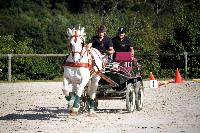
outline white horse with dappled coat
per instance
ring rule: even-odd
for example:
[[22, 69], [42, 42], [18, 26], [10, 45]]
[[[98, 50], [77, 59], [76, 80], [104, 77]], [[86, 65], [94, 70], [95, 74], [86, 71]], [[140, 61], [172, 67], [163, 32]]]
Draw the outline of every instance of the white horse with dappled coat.
[[91, 114], [95, 114], [94, 109], [94, 100], [96, 96], [96, 93], [99, 81], [101, 77], [97, 74], [97, 73], [101, 71], [103, 67], [102, 56], [100, 52], [97, 49], [93, 48], [88, 48], [84, 46], [85, 38], [85, 36], [84, 27], [82, 28], [77, 29], [79, 30], [68, 28], [67, 35], [69, 37], [69, 41], [70, 43], [68, 48], [70, 48], [70, 53], [64, 63], [64, 70], [63, 93], [68, 103], [67, 111], [71, 112], [73, 115], [73, 113], [77, 114], [80, 107], [80, 98], [84, 91], [84, 89], [87, 84], [88, 88], [88, 95], [90, 96], [89, 107], [89, 113]]

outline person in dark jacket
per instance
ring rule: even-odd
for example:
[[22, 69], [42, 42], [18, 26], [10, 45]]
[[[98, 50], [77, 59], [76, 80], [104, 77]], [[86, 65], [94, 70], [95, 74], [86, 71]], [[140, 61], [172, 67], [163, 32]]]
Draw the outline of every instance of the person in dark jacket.
[[106, 54], [110, 55], [114, 53], [113, 45], [112, 41], [106, 34], [107, 29], [106, 28], [104, 25], [102, 25], [98, 28], [97, 33], [97, 35], [93, 36], [90, 41], [90, 42], [87, 47], [92, 47], [98, 49], [102, 54]]
[[117, 34], [113, 39], [112, 37], [113, 47], [116, 53], [117, 52], [131, 52], [132, 54], [133, 59], [134, 57], [134, 50], [133, 46], [134, 48], [133, 44], [128, 36], [126, 36], [126, 31], [124, 27], [120, 27], [117, 32]]
[[[96, 35], [92, 37], [89, 43], [89, 44], [86, 45], [87, 48], [91, 48], [91, 47], [95, 48], [99, 50], [103, 56], [102, 57], [103, 62], [105, 66], [110, 62], [111, 62], [113, 53], [114, 53], [113, 45], [112, 41], [106, 34], [107, 29], [106, 28], [104, 25], [101, 25], [98, 29]], [[90, 97], [89, 102], [89, 108], [90, 110], [94, 110], [95, 106], [95, 102], [93, 98], [92, 100]]]

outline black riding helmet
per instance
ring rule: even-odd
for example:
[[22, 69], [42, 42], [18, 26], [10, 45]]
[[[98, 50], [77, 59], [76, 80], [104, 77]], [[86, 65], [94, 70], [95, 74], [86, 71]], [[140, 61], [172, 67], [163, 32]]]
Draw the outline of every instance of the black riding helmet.
[[126, 31], [124, 27], [120, 27], [118, 30], [118, 33], [126, 33]]

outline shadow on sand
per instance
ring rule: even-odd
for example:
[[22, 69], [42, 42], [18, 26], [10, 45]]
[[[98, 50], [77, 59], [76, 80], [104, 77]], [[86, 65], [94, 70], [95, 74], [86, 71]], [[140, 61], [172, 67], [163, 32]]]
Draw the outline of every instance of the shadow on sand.
[[[65, 108], [53, 107], [36, 107], [35, 109], [21, 110], [17, 110], [16, 109], [17, 113], [8, 114], [0, 117], [0, 120], [18, 120], [22, 119], [31, 120], [50, 120], [51, 118], [55, 118], [66, 117], [67, 115], [66, 109]], [[122, 114], [127, 113], [127, 111], [123, 109], [96, 109], [95, 111], [98, 113], [117, 113]], [[89, 112], [87, 111], [89, 110], [85, 110], [80, 113], [81, 114]]]
[[3, 116], [0, 117], [0, 120], [17, 120], [21, 119], [32, 120], [50, 120], [50, 118], [58, 118], [57, 114], [62, 114], [64, 115], [66, 111], [66, 109], [57, 107], [36, 107], [35, 109], [23, 110], [15, 110], [20, 113], [14, 113]]

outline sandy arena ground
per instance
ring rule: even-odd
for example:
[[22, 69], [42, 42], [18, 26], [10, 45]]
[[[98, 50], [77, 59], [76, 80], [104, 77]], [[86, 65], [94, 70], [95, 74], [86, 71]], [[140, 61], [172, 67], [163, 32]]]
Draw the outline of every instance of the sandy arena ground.
[[0, 83], [0, 133], [11, 133], [15, 132], [20, 133], [65, 133], [129, 133], [138, 132], [147, 133], [151, 132], [188, 133], [200, 133], [200, 83], [188, 81], [181, 84], [171, 83], [166, 86], [162, 86], [158, 89], [149, 89], [146, 82], [145, 90], [144, 105], [142, 111], [135, 111], [132, 113], [126, 113], [125, 100], [103, 100], [99, 101], [99, 106], [97, 112], [97, 117], [90, 117], [85, 113], [80, 114], [77, 116], [68, 116], [65, 112], [66, 102], [62, 93], [62, 82], [38, 82], [16, 83]]

